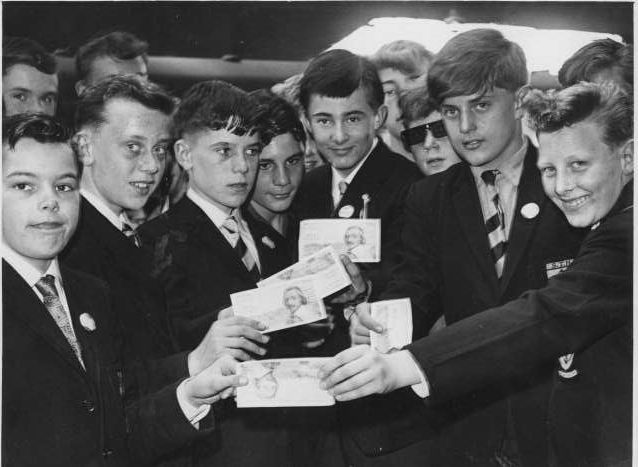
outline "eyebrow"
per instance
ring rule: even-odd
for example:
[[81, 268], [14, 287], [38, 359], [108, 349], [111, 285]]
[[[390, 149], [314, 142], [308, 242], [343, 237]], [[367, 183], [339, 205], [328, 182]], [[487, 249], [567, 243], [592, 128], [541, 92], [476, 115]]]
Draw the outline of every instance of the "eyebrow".
[[[7, 178], [16, 177], [24, 177], [37, 178], [37, 175], [35, 173], [23, 171], [18, 171], [16, 172], [12, 172], [6, 175]], [[56, 178], [56, 180], [64, 178], [69, 178], [78, 179], [78, 173], [68, 172], [58, 175]]]

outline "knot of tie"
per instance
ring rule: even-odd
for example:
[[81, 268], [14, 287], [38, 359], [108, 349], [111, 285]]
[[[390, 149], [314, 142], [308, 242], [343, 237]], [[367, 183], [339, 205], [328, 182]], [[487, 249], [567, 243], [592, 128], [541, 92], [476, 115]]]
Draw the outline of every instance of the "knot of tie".
[[348, 184], [346, 181], [342, 180], [338, 182], [338, 189], [341, 196], [343, 196], [347, 190], [348, 186]]
[[222, 225], [222, 227], [228, 231], [229, 233], [234, 235], [238, 233], [238, 223], [234, 216], [229, 216], [229, 217], [225, 219]]
[[131, 227], [128, 223], [124, 222], [122, 224], [122, 233], [128, 238], [129, 238], [138, 248], [141, 244], [140, 238], [136, 230]]
[[495, 182], [497, 175], [501, 172], [497, 169], [493, 169], [495, 170], [488, 170], [484, 171], [481, 173], [481, 177], [485, 184], [491, 186], [495, 186]]
[[52, 275], [46, 275], [41, 277], [35, 286], [45, 299], [46, 300], [50, 299], [50, 297], [58, 297], [57, 291], [55, 288], [55, 277]]

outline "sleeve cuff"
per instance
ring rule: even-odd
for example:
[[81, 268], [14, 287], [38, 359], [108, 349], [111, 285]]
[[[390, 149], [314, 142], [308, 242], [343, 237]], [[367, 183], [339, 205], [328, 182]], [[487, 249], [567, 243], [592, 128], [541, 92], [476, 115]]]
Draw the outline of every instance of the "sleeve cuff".
[[418, 374], [421, 382], [411, 385], [412, 390], [421, 398], [427, 398], [430, 394], [430, 390], [425, 373], [412, 354], [409, 350], [406, 350], [409, 356], [414, 369]]
[[184, 394], [184, 385], [187, 380], [183, 380], [178, 386], [176, 390], [176, 394], [179, 406], [187, 420], [197, 429], [199, 429], [199, 423], [209, 412], [212, 407], [208, 404], [203, 404], [196, 406], [189, 402]]

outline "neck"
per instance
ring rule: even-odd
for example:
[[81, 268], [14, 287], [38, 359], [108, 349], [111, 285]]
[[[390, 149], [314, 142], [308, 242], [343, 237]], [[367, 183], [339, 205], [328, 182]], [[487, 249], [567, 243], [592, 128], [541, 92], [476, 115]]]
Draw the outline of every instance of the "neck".
[[191, 185], [190, 188], [201, 197], [219, 209], [223, 212], [230, 215], [234, 208], [222, 204], [214, 200], [208, 196], [196, 187]]
[[260, 216], [272, 227], [278, 232], [283, 235], [283, 231], [285, 228], [285, 220], [286, 218], [285, 213], [281, 213], [272, 211], [259, 204], [254, 201], [251, 201], [251, 205], [256, 212]]
[[90, 172], [86, 171], [82, 176], [80, 185], [81, 189], [91, 194], [95, 197], [99, 199], [106, 207], [116, 215], [119, 216], [124, 210], [123, 208], [107, 201], [101, 194], [96, 185], [93, 179], [90, 175]]

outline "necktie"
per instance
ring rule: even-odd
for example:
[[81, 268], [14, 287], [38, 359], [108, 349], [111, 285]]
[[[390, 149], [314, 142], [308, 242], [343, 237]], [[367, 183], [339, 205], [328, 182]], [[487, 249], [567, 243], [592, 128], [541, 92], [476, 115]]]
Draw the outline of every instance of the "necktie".
[[51, 275], [45, 275], [34, 285], [42, 295], [44, 304], [50, 314], [65, 337], [84, 369], [84, 364], [81, 354], [81, 350], [66, 312], [61, 302], [55, 286], [55, 277]]
[[505, 232], [505, 222], [504, 213], [500, 203], [499, 195], [495, 185], [496, 176], [500, 173], [498, 170], [487, 170], [480, 175], [486, 185], [488, 193], [493, 205], [493, 207], [488, 214], [488, 218], [485, 225], [487, 230], [491, 252], [493, 257], [498, 278], [502, 276], [507, 246], [507, 242]]
[[234, 249], [237, 254], [241, 259], [253, 279], [257, 282], [260, 280], [260, 273], [254, 257], [250, 252], [242, 238], [242, 234], [235, 216], [229, 216], [221, 226], [230, 234], [231, 239], [235, 242]]
[[339, 198], [335, 206], [338, 205], [346, 192], [349, 184], [346, 181], [342, 180], [338, 182]]
[[134, 243], [136, 247], [140, 247], [141, 245], [141, 241], [139, 236], [136, 230], [132, 228], [129, 224], [123, 222], [122, 227], [122, 233], [130, 240]]

